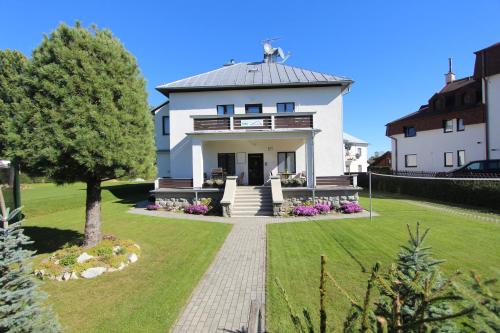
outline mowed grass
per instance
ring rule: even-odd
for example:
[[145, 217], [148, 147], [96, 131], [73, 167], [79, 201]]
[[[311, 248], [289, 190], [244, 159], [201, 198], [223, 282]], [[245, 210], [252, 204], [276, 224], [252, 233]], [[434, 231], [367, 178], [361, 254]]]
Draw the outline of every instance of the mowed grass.
[[[91, 280], [78, 279], [66, 282], [44, 281], [42, 285], [49, 295], [49, 302], [57, 313], [66, 332], [166, 332], [173, 324], [199, 280], [209, 265], [230, 230], [231, 226], [226, 224], [148, 217], [127, 213], [128, 209], [136, 202], [147, 198], [151, 184], [126, 184], [118, 182], [107, 182], [103, 190], [102, 223], [104, 234], [112, 234], [123, 239], [131, 239], [141, 246], [142, 254], [139, 260], [122, 271], [104, 275]], [[49, 253], [82, 236], [84, 225], [85, 186], [81, 184], [58, 186], [51, 184], [31, 185], [21, 193], [27, 217], [24, 224], [25, 230], [36, 242], [35, 246], [40, 253]]]
[[[500, 277], [500, 225], [493, 222], [487, 222], [421, 207], [392, 198], [373, 199], [373, 207], [380, 215], [371, 222], [367, 218], [330, 221], [304, 222], [268, 225], [267, 276], [267, 329], [271, 332], [293, 332], [286, 306], [275, 284], [275, 278], [279, 278], [287, 292], [291, 303], [298, 314], [306, 306], [312, 313], [314, 322], [318, 324], [320, 255], [324, 254], [328, 257], [327, 268], [344, 289], [361, 301], [368, 277], [368, 272], [376, 261], [381, 262], [385, 268], [393, 261], [401, 245], [406, 243], [408, 238], [406, 224], [412, 225], [413, 230], [418, 221], [425, 228], [432, 228], [426, 242], [433, 247], [434, 257], [447, 260], [441, 267], [448, 274], [458, 270], [466, 273], [470, 270], [475, 270], [484, 277]], [[329, 326], [340, 329], [350, 303], [328, 282], [327, 301]], [[362, 197], [360, 201], [364, 207], [368, 207], [367, 197]], [[497, 285], [495, 292], [500, 291]], [[464, 279], [469, 275], [463, 274]]]

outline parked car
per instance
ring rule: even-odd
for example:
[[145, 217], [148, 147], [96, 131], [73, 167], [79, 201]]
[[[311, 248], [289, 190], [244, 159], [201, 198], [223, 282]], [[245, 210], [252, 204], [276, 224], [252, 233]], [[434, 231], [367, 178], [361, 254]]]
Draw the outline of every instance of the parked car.
[[467, 176], [479, 174], [497, 174], [500, 178], [500, 159], [493, 160], [485, 160], [473, 161], [459, 168], [448, 173], [449, 176], [456, 177], [462, 176], [466, 175]]

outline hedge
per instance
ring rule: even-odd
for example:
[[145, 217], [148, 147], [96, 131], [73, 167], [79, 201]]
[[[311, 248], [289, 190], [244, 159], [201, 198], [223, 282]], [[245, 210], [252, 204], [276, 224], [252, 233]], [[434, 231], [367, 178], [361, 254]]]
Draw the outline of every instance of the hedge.
[[[500, 209], [500, 180], [465, 180], [428, 178], [428, 179], [409, 177], [377, 176], [372, 174], [372, 190], [411, 195], [423, 198], [446, 202], [484, 207], [496, 210]], [[368, 174], [358, 175], [358, 184], [368, 190]]]

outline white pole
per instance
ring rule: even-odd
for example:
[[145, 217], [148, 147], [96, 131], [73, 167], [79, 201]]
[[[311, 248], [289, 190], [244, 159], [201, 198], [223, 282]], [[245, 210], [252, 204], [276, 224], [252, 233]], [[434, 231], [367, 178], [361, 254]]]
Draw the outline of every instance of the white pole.
[[369, 176], [369, 201], [370, 209], [369, 207], [370, 217], [370, 223], [372, 220], [372, 183], [371, 178], [372, 174], [371, 171], [368, 172]]

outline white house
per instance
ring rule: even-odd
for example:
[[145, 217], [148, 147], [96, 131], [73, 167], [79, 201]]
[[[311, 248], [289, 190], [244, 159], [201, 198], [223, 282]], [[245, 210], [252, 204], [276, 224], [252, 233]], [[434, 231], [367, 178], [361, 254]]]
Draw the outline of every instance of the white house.
[[344, 132], [343, 137], [345, 152], [345, 172], [348, 173], [367, 172], [368, 164], [368, 151], [367, 153], [368, 142], [362, 140], [349, 134]]
[[[351, 86], [352, 80], [346, 78], [290, 66], [278, 61], [277, 50], [268, 45], [264, 55], [264, 61], [236, 63], [232, 61], [220, 68], [201, 74], [158, 86], [157, 90], [167, 97], [168, 101], [153, 110], [155, 119], [158, 175], [156, 189], [190, 188], [198, 193], [207, 188], [211, 180], [220, 176], [237, 179], [238, 185], [269, 185], [273, 176], [283, 179], [299, 179], [304, 188], [310, 189], [320, 185], [336, 185], [344, 173], [345, 159], [343, 139], [343, 95]], [[225, 193], [229, 189], [226, 182]], [[162, 195], [170, 190], [162, 190]]]
[[392, 139], [392, 169], [396, 171], [415, 171], [448, 172], [462, 166], [471, 161], [500, 158], [500, 100], [500, 42], [485, 49], [476, 52], [475, 75], [456, 80], [451, 68], [451, 59], [449, 71], [445, 77], [445, 86], [417, 111], [387, 124], [386, 135]]

